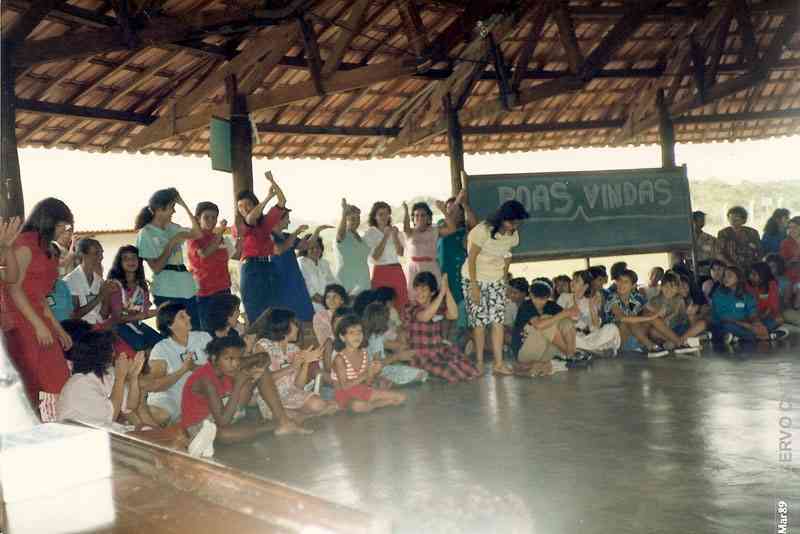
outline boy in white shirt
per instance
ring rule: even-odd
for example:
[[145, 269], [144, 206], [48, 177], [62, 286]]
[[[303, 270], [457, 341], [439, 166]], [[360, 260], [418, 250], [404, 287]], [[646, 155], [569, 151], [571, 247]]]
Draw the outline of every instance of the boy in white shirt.
[[69, 288], [73, 299], [73, 310], [72, 319], [83, 319], [90, 324], [94, 325], [102, 322], [101, 309], [104, 298], [113, 290], [113, 284], [109, 281], [104, 282], [102, 265], [103, 255], [102, 245], [96, 240], [91, 238], [83, 238], [77, 244], [77, 253], [81, 264], [64, 277], [64, 281]]

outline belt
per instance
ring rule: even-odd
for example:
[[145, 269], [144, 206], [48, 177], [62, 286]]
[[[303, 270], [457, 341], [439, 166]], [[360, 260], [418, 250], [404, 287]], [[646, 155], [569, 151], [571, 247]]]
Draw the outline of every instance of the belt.
[[271, 263], [275, 257], [273, 256], [252, 256], [244, 259], [245, 262], [253, 261], [256, 262], [267, 263]]
[[186, 266], [182, 264], [178, 265], [169, 264], [164, 266], [162, 270], [172, 271], [179, 272], [188, 272], [188, 270]]
[[431, 257], [411, 257], [411, 260], [415, 262], [431, 262], [435, 260]]

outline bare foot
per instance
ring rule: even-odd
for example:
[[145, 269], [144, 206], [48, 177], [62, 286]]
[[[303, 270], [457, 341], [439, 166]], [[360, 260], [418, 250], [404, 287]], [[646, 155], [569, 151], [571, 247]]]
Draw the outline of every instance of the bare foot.
[[296, 423], [290, 419], [280, 424], [275, 428], [274, 433], [276, 435], [299, 434], [309, 434], [313, 432], [312, 430], [304, 428], [301, 424]]

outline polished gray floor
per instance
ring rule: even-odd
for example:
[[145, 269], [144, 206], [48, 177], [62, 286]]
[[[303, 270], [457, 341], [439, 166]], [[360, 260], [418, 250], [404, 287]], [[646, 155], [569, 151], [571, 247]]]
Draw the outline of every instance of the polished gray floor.
[[457, 385], [429, 384], [411, 390], [408, 405], [360, 416], [340, 415], [308, 423], [315, 431], [312, 436], [267, 437], [257, 443], [218, 449], [216, 460], [337, 502], [391, 517], [398, 532], [601, 533], [655, 533], [742, 534], [775, 532], [775, 507], [778, 499], [800, 505], [800, 430], [784, 429], [799, 448], [793, 461], [778, 461], [782, 426], [800, 425], [800, 355], [796, 338], [777, 347], [752, 347], [731, 352], [704, 351], [702, 358], [649, 360], [630, 357], [596, 362], [590, 369], [572, 370], [550, 378], [529, 379], [484, 377], [479, 383]]

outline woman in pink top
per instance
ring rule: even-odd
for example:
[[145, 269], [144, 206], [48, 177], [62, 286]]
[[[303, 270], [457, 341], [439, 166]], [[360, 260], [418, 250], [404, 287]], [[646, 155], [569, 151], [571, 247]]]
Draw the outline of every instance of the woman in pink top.
[[406, 242], [407, 255], [409, 260], [406, 266], [406, 277], [409, 301], [415, 302], [413, 281], [419, 272], [431, 272], [436, 278], [438, 283], [441, 279], [441, 270], [437, 260], [437, 243], [439, 238], [448, 236], [456, 231], [456, 225], [447, 215], [448, 211], [444, 202], [436, 201], [437, 208], [446, 215], [445, 226], [439, 227], [432, 225], [432, 218], [433, 214], [428, 204], [424, 202], [416, 202], [411, 209], [414, 225], [412, 229], [408, 206], [404, 202], [404, 231]]

